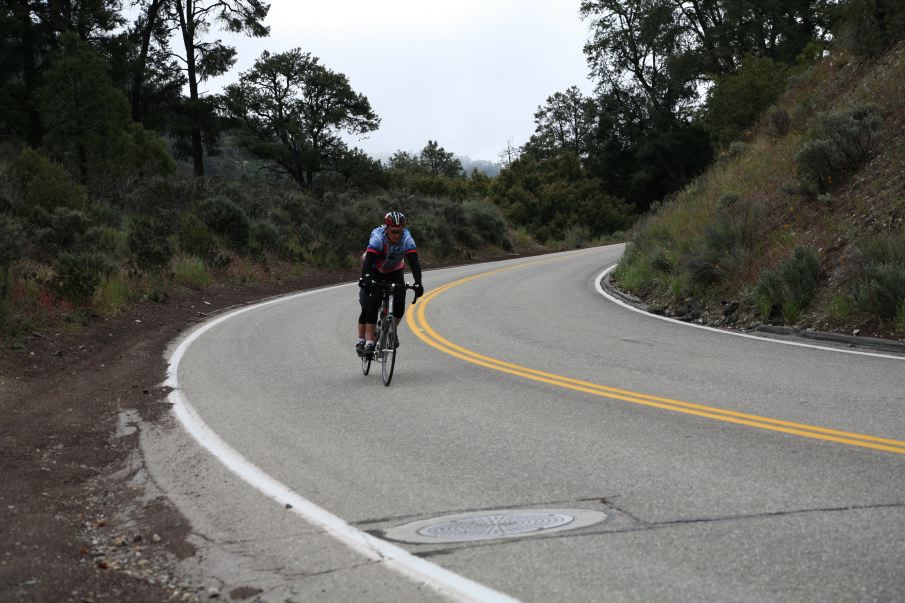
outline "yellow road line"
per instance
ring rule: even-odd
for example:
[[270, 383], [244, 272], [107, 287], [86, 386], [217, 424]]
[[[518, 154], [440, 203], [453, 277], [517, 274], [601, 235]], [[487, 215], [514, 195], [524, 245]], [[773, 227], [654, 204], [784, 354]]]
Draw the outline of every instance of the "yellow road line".
[[425, 296], [413, 312], [407, 313], [407, 322], [414, 333], [427, 344], [447, 354], [474, 364], [498, 371], [555, 386], [599, 396], [706, 418], [809, 438], [829, 441], [901, 454], [905, 454], [905, 441], [883, 438], [787, 421], [635, 392], [558, 375], [507, 362], [480, 354], [451, 342], [437, 333], [430, 325], [426, 318], [426, 308], [431, 301], [446, 291], [468, 282], [510, 270], [540, 263], [550, 259], [493, 270], [457, 280], [440, 287]]

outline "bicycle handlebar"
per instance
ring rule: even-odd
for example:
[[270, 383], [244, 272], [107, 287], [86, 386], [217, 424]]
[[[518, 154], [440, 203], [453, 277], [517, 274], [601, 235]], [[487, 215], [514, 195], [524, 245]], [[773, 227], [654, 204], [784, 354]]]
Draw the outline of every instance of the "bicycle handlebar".
[[[396, 288], [397, 284], [393, 282], [379, 282], [371, 278], [370, 282], [371, 286], [380, 288], [386, 290], [388, 289], [392, 291]], [[402, 288], [403, 292], [407, 290], [414, 290], [414, 285], [404, 281]], [[417, 301], [419, 296], [416, 295], [412, 302], [414, 306]]]

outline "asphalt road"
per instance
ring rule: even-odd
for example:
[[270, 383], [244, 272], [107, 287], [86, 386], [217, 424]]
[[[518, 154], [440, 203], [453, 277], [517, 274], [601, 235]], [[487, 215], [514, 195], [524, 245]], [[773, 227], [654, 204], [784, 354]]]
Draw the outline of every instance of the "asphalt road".
[[[823, 351], [706, 332], [640, 315], [605, 300], [595, 288], [595, 278], [619, 258], [620, 245], [555, 255], [426, 272], [427, 298], [408, 308], [393, 384], [383, 388], [377, 367], [365, 378], [353, 351], [358, 289], [351, 283], [247, 310], [210, 327], [179, 352], [178, 393], [216, 437], [208, 435], [242, 462], [351, 527], [382, 537], [401, 524], [459, 513], [508, 509], [576, 509], [603, 512], [608, 519], [592, 526], [525, 537], [452, 543], [392, 544], [448, 572], [437, 582], [409, 563], [382, 562], [382, 553], [368, 557], [284, 506], [279, 496], [261, 494], [204, 452], [176, 426], [144, 441], [155, 479], [191, 519], [204, 551], [194, 571], [219, 577], [220, 583], [260, 587], [266, 600], [424, 600], [435, 596], [482, 600], [505, 596], [527, 601], [709, 600], [714, 601], [905, 601], [905, 360]], [[444, 582], [451, 575], [491, 590], [475, 594]]]

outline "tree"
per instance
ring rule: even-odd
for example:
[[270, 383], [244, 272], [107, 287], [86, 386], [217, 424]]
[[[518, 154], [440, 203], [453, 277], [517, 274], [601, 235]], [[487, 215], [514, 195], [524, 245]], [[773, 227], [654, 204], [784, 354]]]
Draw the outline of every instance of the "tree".
[[224, 106], [227, 115], [240, 121], [243, 127], [242, 144], [257, 156], [274, 161], [303, 187], [312, 185], [315, 175], [347, 153], [347, 148], [339, 133], [362, 134], [378, 129], [380, 121], [364, 95], [355, 92], [344, 74], [334, 72], [319, 64], [319, 59], [300, 49], [295, 49], [274, 55], [265, 51], [250, 70], [241, 74], [239, 83], [225, 87]]
[[149, 134], [139, 125], [131, 122], [126, 98], [111, 82], [107, 73], [107, 62], [72, 32], [62, 36], [62, 46], [46, 71], [43, 84], [36, 94], [46, 133], [43, 138], [43, 146], [72, 171], [82, 184], [87, 184], [96, 190], [129, 176], [134, 176], [133, 172], [164, 172], [169, 170], [171, 161], [164, 151], [162, 143]]
[[269, 34], [269, 28], [262, 24], [269, 11], [270, 5], [259, 0], [173, 0], [168, 7], [170, 20], [178, 25], [185, 52], [185, 57], [179, 57], [185, 65], [189, 88], [188, 112], [190, 121], [191, 149], [195, 176], [204, 176], [202, 134], [202, 122], [207, 106], [199, 94], [198, 84], [209, 78], [226, 72], [235, 62], [236, 49], [219, 41], [201, 41], [200, 36], [208, 32], [214, 22], [231, 32], [242, 32], [255, 37], [263, 37]]
[[546, 105], [538, 107], [535, 117], [536, 130], [525, 149], [539, 157], [551, 157], [567, 149], [583, 160], [588, 157], [599, 111], [594, 98], [584, 97], [576, 85], [563, 92], [558, 92], [547, 98]]
[[433, 176], [444, 176], [453, 178], [462, 176], [463, 168], [460, 160], [456, 158], [452, 152], [448, 152], [435, 141], [429, 140], [427, 144], [421, 151], [419, 157], [420, 164], [427, 169], [428, 173]]
[[625, 102], [635, 103], [634, 112], [653, 122], [670, 121], [677, 116], [690, 116], [697, 93], [695, 85], [698, 74], [689, 70], [684, 60], [690, 47], [690, 41], [674, 13], [673, 0], [583, 0], [580, 7], [581, 17], [591, 20], [592, 39], [583, 47], [593, 76], [599, 80], [597, 91], [622, 95]]

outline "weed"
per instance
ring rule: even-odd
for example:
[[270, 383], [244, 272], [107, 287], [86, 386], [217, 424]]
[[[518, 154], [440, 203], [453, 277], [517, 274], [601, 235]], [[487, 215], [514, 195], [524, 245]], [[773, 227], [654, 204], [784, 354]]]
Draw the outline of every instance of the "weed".
[[173, 259], [172, 266], [175, 284], [197, 290], [202, 290], [209, 286], [212, 281], [212, 275], [210, 270], [201, 258], [194, 256], [179, 255]]
[[99, 286], [94, 293], [92, 306], [103, 315], [108, 316], [114, 316], [120, 313], [129, 303], [131, 287], [125, 277], [121, 274], [112, 274], [103, 277]]

